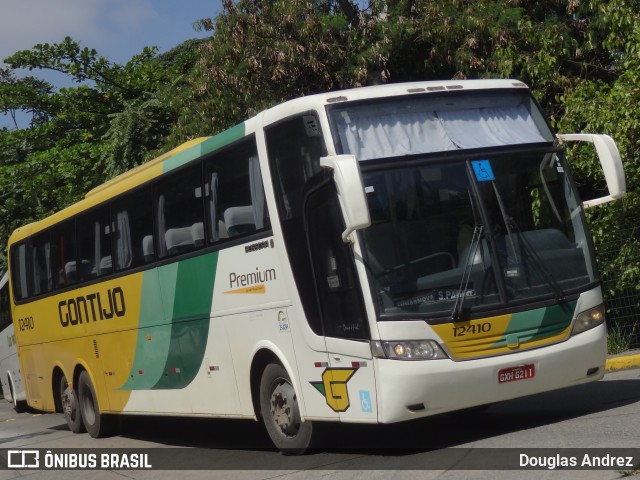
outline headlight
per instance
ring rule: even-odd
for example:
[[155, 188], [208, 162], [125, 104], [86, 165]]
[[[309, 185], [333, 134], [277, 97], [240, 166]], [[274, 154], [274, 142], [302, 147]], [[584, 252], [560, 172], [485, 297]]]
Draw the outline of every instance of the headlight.
[[433, 340], [423, 340], [419, 341], [372, 341], [372, 354], [378, 358], [386, 358], [398, 360], [431, 360], [448, 358], [437, 342]]
[[604, 305], [600, 305], [598, 306], [580, 313], [576, 318], [571, 334], [574, 335], [578, 334], [593, 328], [601, 324], [605, 321], [605, 314]]

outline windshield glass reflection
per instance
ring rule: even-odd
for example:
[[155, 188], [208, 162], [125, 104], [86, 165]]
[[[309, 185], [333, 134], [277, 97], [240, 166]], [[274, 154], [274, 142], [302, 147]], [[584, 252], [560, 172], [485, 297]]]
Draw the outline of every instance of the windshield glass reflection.
[[382, 315], [405, 315], [409, 312], [438, 316], [455, 316], [464, 310], [551, 298], [559, 299], [590, 284], [594, 279], [581, 207], [574, 195], [561, 158], [553, 152], [517, 156], [503, 155], [490, 158], [471, 159], [407, 168], [393, 168], [363, 173], [372, 222], [371, 226], [361, 231], [367, 265], [373, 278]]

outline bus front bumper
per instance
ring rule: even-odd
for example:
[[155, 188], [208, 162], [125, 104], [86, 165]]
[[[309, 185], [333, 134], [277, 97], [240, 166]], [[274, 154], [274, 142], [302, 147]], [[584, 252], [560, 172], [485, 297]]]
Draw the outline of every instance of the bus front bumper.
[[487, 358], [456, 362], [451, 360], [408, 361], [377, 359], [378, 418], [380, 423], [393, 423], [492, 403], [580, 384], [601, 379], [605, 373], [606, 351], [606, 327], [604, 324], [559, 343], [523, 352]]

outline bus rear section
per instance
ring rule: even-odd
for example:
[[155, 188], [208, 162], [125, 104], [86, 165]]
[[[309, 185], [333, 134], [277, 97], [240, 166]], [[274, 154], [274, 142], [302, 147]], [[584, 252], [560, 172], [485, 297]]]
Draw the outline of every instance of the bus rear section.
[[[26, 398], [17, 351], [16, 339], [12, 317], [8, 278], [8, 274], [4, 273], [0, 279], [0, 383], [4, 398], [12, 403], [17, 413], [23, 412], [27, 408]], [[27, 329], [29, 325], [29, 320], [23, 320], [17, 324]]]

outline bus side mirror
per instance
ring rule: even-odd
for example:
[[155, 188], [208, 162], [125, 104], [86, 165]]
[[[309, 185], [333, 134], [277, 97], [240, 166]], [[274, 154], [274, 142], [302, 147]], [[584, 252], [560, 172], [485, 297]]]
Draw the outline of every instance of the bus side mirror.
[[593, 143], [599, 158], [605, 177], [609, 192], [608, 196], [586, 201], [583, 204], [585, 209], [621, 198], [626, 192], [625, 176], [621, 158], [617, 147], [613, 139], [607, 135], [587, 134], [559, 134], [558, 137], [562, 143], [576, 141]]
[[367, 202], [360, 170], [355, 156], [351, 155], [335, 155], [320, 158], [320, 166], [333, 169], [333, 178], [336, 186], [340, 204], [346, 227], [345, 231], [342, 234], [342, 238], [345, 243], [353, 243], [351, 235], [356, 230], [368, 227], [371, 223]]

